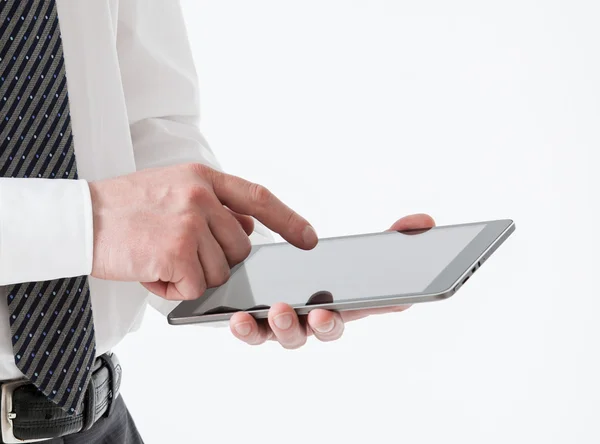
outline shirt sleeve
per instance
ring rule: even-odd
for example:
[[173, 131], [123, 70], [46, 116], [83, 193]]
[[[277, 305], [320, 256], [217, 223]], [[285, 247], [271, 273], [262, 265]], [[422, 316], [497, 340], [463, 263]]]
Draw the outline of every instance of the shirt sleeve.
[[[199, 129], [199, 100], [198, 81], [180, 4], [177, 0], [132, 0], [120, 3], [117, 37], [117, 45], [137, 170], [191, 162], [203, 163], [222, 172], [222, 168]], [[255, 220], [255, 230], [250, 237], [253, 244], [273, 242], [273, 236], [267, 228]], [[166, 316], [178, 303], [170, 302], [151, 294], [149, 303]]]
[[19, 178], [0, 178], [0, 285], [9, 285], [19, 283], [41, 281], [85, 275], [91, 274], [93, 257], [93, 221], [91, 201], [88, 184], [84, 180]]

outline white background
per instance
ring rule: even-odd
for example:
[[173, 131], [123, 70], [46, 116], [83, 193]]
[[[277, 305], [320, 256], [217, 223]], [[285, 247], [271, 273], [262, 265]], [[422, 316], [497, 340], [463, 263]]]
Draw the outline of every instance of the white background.
[[237, 342], [226, 329], [168, 326], [165, 319], [149, 310], [144, 326], [117, 349], [124, 367], [124, 396], [147, 443], [306, 443], [347, 442], [400, 443], [599, 443], [600, 435], [600, 309], [598, 285], [598, 151], [600, 141], [600, 3], [590, 0], [427, 0], [183, 0], [202, 90], [203, 131], [227, 171], [264, 184], [312, 222], [321, 237], [381, 231], [402, 215], [427, 211], [441, 224], [513, 217], [518, 231], [453, 299], [411, 308], [408, 312], [355, 322], [338, 343], [324, 344], [311, 341], [302, 350], [286, 351], [273, 344], [253, 348]]

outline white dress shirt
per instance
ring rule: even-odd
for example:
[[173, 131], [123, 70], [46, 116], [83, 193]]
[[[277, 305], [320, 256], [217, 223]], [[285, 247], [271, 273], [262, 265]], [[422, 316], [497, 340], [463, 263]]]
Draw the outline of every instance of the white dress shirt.
[[[174, 0], [57, 0], [58, 11], [65, 61], [75, 151], [80, 180], [64, 180], [0, 178], [0, 286], [90, 274], [92, 268], [93, 238], [92, 210], [88, 182], [130, 173], [147, 168], [190, 162], [199, 162], [221, 169], [198, 128], [199, 112], [197, 79], [179, 2]], [[89, 278], [98, 354], [108, 351], [121, 341], [126, 334], [138, 328], [148, 302], [166, 315], [177, 303], [163, 300], [149, 293], [138, 283], [105, 281]], [[0, 287], [0, 380], [23, 377], [14, 362], [5, 287]], [[254, 243], [272, 241], [271, 233], [258, 223], [251, 239]]]

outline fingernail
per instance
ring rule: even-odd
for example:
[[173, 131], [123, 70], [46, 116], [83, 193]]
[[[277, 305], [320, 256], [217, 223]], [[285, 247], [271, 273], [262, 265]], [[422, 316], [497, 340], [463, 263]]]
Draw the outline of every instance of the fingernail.
[[251, 326], [250, 322], [242, 322], [244, 323], [235, 324], [234, 328], [239, 335], [244, 337], [249, 335], [251, 331]]
[[292, 315], [288, 313], [278, 315], [274, 318], [274, 322], [277, 327], [278, 328], [282, 330], [286, 330], [290, 328], [292, 324], [293, 320], [293, 319]]
[[312, 245], [317, 243], [318, 242], [318, 238], [316, 232], [312, 226], [308, 225], [304, 228], [303, 235], [303, 241], [308, 245]]
[[332, 331], [335, 325], [335, 322], [336, 321], [332, 320], [324, 324], [314, 326], [314, 328], [317, 332], [322, 333], [328, 333]]

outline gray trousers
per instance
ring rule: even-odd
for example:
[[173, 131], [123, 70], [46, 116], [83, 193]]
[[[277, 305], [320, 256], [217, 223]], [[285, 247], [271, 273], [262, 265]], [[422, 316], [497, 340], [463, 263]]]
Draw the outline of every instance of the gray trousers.
[[100, 419], [87, 431], [51, 440], [39, 442], [41, 444], [143, 444], [143, 440], [137, 430], [133, 420], [124, 403], [122, 395], [119, 395], [115, 402], [114, 409], [109, 417]]

